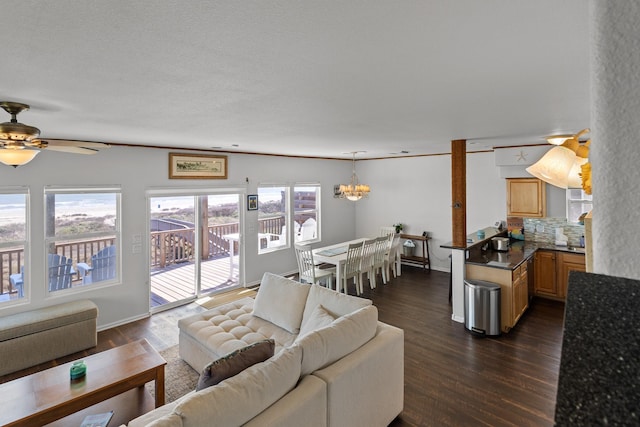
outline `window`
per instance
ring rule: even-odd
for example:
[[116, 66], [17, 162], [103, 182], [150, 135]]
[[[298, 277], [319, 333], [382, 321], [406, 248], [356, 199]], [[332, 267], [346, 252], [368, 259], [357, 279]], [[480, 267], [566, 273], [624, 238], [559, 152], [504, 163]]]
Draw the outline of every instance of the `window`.
[[28, 293], [26, 277], [23, 271], [28, 270], [28, 219], [29, 191], [24, 188], [13, 189], [9, 188], [0, 188], [0, 195], [0, 250], [2, 266], [0, 273], [1, 280], [0, 287], [0, 305], [24, 298]]
[[260, 185], [258, 188], [258, 207], [259, 237], [259, 253], [269, 252], [273, 250], [282, 249], [290, 247], [288, 228], [288, 208], [289, 192], [287, 187], [283, 186], [276, 186]]
[[592, 195], [588, 195], [581, 189], [567, 189], [566, 195], [567, 197], [567, 221], [571, 223], [577, 223], [580, 221], [580, 217], [583, 213], [587, 213], [592, 210], [593, 206], [592, 199]]
[[120, 277], [120, 244], [121, 240], [120, 213], [120, 205], [121, 189], [117, 188], [45, 188], [45, 239], [47, 258], [47, 286], [50, 293], [104, 284], [117, 283]]
[[297, 231], [295, 235], [296, 242], [307, 243], [319, 240], [319, 218], [320, 186], [317, 184], [312, 184], [308, 185], [296, 185], [294, 188], [293, 207], [294, 205], [294, 227]]

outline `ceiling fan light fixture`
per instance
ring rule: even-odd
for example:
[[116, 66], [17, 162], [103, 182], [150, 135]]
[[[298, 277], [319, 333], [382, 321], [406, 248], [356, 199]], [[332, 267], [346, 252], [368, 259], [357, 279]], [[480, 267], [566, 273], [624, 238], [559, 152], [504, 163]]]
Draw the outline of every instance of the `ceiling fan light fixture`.
[[35, 158], [35, 157], [39, 152], [39, 150], [31, 149], [27, 149], [23, 146], [15, 145], [8, 145], [4, 149], [0, 149], [0, 162], [6, 165], [16, 167], [24, 165], [28, 163]]
[[5, 122], [0, 124], [0, 140], [10, 141], [14, 141], [27, 142], [38, 137], [40, 133], [40, 129], [31, 126], [16, 122]]

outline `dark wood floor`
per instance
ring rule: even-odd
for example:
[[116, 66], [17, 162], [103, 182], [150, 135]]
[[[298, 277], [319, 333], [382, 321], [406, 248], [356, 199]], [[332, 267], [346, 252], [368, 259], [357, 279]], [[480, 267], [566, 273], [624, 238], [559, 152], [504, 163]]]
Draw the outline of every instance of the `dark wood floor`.
[[[393, 422], [391, 426], [552, 426], [553, 420], [557, 380], [561, 348], [563, 303], [534, 298], [528, 311], [510, 333], [494, 338], [478, 338], [467, 332], [462, 324], [452, 321], [448, 295], [449, 274], [436, 271], [426, 272], [418, 268], [405, 267], [401, 276], [387, 285], [379, 285], [374, 291], [366, 288], [364, 297], [371, 298], [379, 310], [379, 320], [405, 329], [405, 404], [403, 413]], [[160, 351], [177, 343], [177, 319], [203, 309], [193, 302], [192, 304], [156, 314], [150, 318], [100, 332], [96, 348], [0, 378], [2, 382], [145, 337]]]

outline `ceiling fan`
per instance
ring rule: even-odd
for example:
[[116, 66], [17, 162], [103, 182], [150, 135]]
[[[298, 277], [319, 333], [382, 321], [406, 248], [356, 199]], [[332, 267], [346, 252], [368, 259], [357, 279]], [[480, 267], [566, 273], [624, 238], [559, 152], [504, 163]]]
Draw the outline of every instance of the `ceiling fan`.
[[43, 149], [73, 153], [82, 154], [94, 154], [101, 149], [110, 147], [110, 145], [103, 143], [68, 140], [52, 140], [46, 141], [38, 138], [40, 134], [40, 130], [35, 127], [17, 122], [17, 115], [21, 112], [30, 108], [28, 104], [6, 101], [0, 101], [0, 107], [10, 114], [11, 118], [10, 122], [0, 123], [0, 162], [10, 166], [17, 167], [25, 164], [31, 161]]

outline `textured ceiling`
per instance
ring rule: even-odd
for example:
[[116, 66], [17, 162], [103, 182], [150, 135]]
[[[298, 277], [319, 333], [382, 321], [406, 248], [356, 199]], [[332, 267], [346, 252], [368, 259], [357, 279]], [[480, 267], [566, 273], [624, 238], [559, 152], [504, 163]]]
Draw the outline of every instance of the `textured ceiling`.
[[498, 146], [542, 143], [544, 134], [575, 132], [590, 125], [588, 5], [582, 0], [433, 0], [415, 1], [347, 0], [325, 1], [204, 1], [58, 0], [50, 2], [23, 0], [3, 3], [0, 29], [2, 66], [0, 99], [32, 104], [32, 109], [19, 115], [20, 122], [41, 128], [42, 137], [147, 145], [327, 157], [351, 157], [345, 152], [366, 151], [358, 157], [383, 157], [406, 150], [410, 155], [449, 152], [451, 139], [469, 139], [468, 150]]

